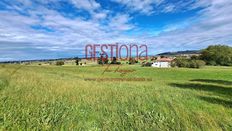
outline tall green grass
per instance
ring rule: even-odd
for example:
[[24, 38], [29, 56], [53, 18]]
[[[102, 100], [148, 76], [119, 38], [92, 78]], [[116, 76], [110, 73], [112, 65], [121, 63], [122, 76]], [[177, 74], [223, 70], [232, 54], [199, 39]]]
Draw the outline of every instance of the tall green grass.
[[[80, 130], [232, 130], [232, 68], [220, 67], [208, 67], [201, 69], [180, 69], [176, 68], [168, 69], [144, 68], [135, 65], [129, 66], [122, 66], [121, 69], [135, 69], [135, 72], [127, 74], [124, 78], [148, 78], [152, 78], [152, 81], [140, 82], [133, 81], [129, 82], [109, 81], [102, 82], [92, 81], [85, 81], [84, 78], [122, 78], [119, 73], [112, 72], [108, 72], [102, 75], [105, 66], [85, 67], [66, 66], [62, 67], [52, 66], [30, 66], [6, 65], [0, 67], [0, 129], [7, 130], [23, 130], [27, 129], [34, 130], [56, 130], [60, 129], [69, 130], [73, 129]], [[110, 67], [115, 69], [118, 67]]]

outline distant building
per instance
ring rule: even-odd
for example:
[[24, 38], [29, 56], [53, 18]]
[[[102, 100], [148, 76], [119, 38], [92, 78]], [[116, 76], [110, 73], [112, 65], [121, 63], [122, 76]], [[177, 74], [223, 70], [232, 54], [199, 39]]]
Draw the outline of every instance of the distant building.
[[171, 67], [171, 62], [174, 60], [170, 58], [158, 58], [152, 65], [152, 67], [163, 68], [167, 68]]

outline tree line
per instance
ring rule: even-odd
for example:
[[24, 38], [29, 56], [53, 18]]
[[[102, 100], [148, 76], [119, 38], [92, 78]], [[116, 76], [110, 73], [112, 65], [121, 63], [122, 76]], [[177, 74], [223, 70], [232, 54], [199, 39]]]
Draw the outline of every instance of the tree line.
[[[205, 65], [218, 66], [232, 66], [232, 47], [225, 45], [212, 45], [210, 46], [209, 46], [205, 49], [201, 50], [201, 54], [198, 56], [191, 56], [191, 58], [181, 57], [176, 57], [174, 61], [171, 64], [172, 67], [180, 67], [195, 68], [199, 68]], [[117, 61], [116, 57], [113, 57], [113, 58], [110, 63], [108, 59], [108, 58], [101, 55], [98, 59], [98, 64], [121, 64], [121, 63]], [[127, 63], [130, 64], [140, 63], [134, 58], [130, 58]], [[75, 61], [76, 65], [82, 65], [81, 60], [82, 59], [76, 58], [75, 57]], [[64, 61], [57, 61], [56, 65], [64, 65]], [[151, 66], [152, 63], [146, 62], [145, 63], [145, 64], [148, 63], [150, 64], [146, 65], [145, 66]], [[155, 61], [156, 60], [154, 56], [153, 58], [152, 56], [151, 61]], [[144, 65], [144, 62], [142, 64]]]
[[172, 62], [172, 66], [193, 68], [199, 68], [205, 65], [218, 66], [231, 66], [232, 64], [232, 47], [224, 45], [213, 45], [209, 46], [205, 49], [201, 50], [201, 55], [197, 56], [191, 56], [190, 60], [183, 57], [177, 57], [173, 63]]
[[216, 66], [216, 65], [227, 66], [231, 66], [232, 64], [232, 47], [224, 45], [212, 45], [205, 49], [201, 52], [200, 59], [205, 61], [207, 65], [211, 65]]

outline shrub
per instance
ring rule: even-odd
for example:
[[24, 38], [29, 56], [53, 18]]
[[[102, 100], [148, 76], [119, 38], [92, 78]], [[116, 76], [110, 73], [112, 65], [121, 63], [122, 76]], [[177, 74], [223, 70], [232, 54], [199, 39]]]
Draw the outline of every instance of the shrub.
[[78, 57], [76, 57], [74, 58], [76, 65], [79, 65], [79, 62], [82, 60]]
[[198, 60], [194, 61], [196, 62], [196, 68], [200, 68], [206, 65], [206, 64], [207, 63], [202, 60]]
[[194, 60], [188, 59], [178, 58], [175, 60], [176, 61], [172, 63], [171, 66], [174, 67], [176, 66], [179, 67], [194, 68], [200, 68], [206, 64], [203, 60]]
[[101, 54], [100, 58], [98, 58], [98, 64], [103, 64], [101, 65], [105, 64], [108, 64], [109, 61], [107, 56], [104, 56], [104, 54]]
[[199, 56], [193, 55], [192, 57], [191, 55], [191, 60], [199, 60]]
[[151, 61], [153, 61], [157, 60], [157, 57], [153, 57], [155, 56], [151, 57]]
[[176, 67], [177, 66], [175, 62], [171, 62], [171, 67]]
[[205, 64], [210, 65], [216, 66], [218, 64], [214, 61], [207, 61], [208, 62]]
[[176, 58], [175, 61], [175, 65], [178, 67], [189, 67], [189, 64], [187, 59], [180, 58]]
[[57, 66], [61, 66], [64, 65], [64, 61], [57, 61], [56, 64]]
[[191, 68], [197, 68], [197, 65], [195, 61], [194, 60], [190, 60], [188, 66], [186, 67]]
[[117, 64], [118, 65], [122, 63], [118, 62], [117, 63], [117, 58], [115, 57], [113, 57], [113, 59], [111, 63], [109, 64]]
[[153, 63], [147, 62], [146, 62], [142, 64], [142, 67], [150, 67], [152, 64]]
[[134, 58], [129, 58], [129, 64], [134, 64], [139, 62]]

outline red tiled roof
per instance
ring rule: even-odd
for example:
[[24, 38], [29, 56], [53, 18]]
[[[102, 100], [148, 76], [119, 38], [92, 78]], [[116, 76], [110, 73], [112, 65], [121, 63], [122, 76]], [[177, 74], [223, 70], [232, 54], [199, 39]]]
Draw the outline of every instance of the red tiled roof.
[[170, 58], [161, 58], [156, 60], [158, 61], [156, 62], [172, 62], [174, 60]]

